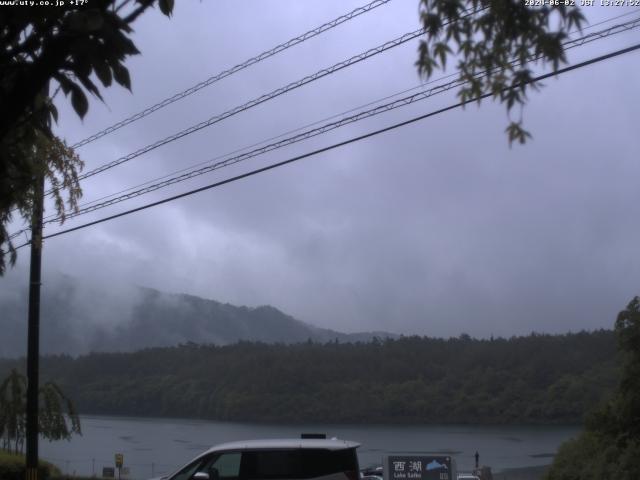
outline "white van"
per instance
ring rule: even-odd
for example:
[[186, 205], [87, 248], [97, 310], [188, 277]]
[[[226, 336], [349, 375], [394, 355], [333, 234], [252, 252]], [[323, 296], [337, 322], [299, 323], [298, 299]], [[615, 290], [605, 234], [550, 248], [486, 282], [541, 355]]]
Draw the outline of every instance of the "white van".
[[314, 438], [302, 438], [300, 439], [275, 439], [242, 441], [222, 444], [213, 447], [200, 455], [176, 472], [163, 479], [170, 480], [280, 480], [305, 479], [342, 480], [359, 480], [359, 469], [356, 450], [360, 445], [354, 442], [336, 439]]

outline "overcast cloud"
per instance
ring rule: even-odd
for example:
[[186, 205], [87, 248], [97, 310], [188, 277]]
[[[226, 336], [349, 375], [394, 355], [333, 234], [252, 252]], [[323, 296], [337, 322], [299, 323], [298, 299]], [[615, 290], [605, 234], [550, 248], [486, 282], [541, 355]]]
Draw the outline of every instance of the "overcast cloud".
[[[55, 271], [118, 286], [137, 284], [251, 306], [270, 304], [308, 323], [343, 331], [382, 330], [405, 334], [490, 336], [610, 328], [617, 312], [640, 290], [640, 138], [638, 134], [639, 56], [637, 52], [545, 81], [545, 89], [532, 95], [524, 113], [525, 125], [535, 137], [526, 146], [509, 148], [504, 130], [508, 122], [503, 106], [488, 103], [448, 113], [260, 175], [126, 217], [46, 241], [44, 253], [44, 289]], [[94, 100], [85, 121], [80, 121], [61, 97], [59, 134], [73, 143], [180, 90], [365, 3], [344, 0], [177, 2], [172, 20], [154, 12], [140, 19], [134, 39], [143, 54], [129, 61], [134, 94], [115, 86], [105, 93], [106, 106]], [[419, 84], [415, 66], [417, 41], [413, 41], [140, 157], [83, 183], [85, 202], [215, 157]], [[393, 0], [388, 4], [203, 90], [147, 118], [78, 150], [88, 170], [285, 84], [419, 27], [417, 1]], [[69, 227], [175, 194], [451, 104], [456, 97], [448, 93], [299, 144], [68, 222]], [[636, 43], [637, 30], [571, 51], [570, 61], [579, 61]], [[22, 249], [17, 267], [0, 282], [27, 283], [28, 250]], [[593, 23], [627, 12], [619, 8], [592, 7], [584, 10]]]

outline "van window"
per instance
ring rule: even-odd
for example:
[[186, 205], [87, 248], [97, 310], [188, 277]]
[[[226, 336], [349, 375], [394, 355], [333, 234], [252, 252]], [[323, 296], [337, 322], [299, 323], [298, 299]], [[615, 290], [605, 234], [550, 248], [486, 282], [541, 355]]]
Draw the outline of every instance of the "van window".
[[209, 474], [211, 480], [218, 478], [221, 479], [235, 479], [239, 478], [241, 459], [241, 452], [228, 452], [230, 453], [225, 453], [212, 457], [209, 462], [203, 466], [202, 471]]
[[222, 480], [233, 480], [239, 478], [241, 456], [240, 452], [225, 453], [212, 455], [205, 457], [201, 457], [184, 468], [169, 480], [191, 480], [196, 473], [201, 472], [209, 474], [211, 480], [219, 479]]
[[242, 478], [246, 480], [305, 479], [345, 472], [358, 472], [358, 465], [355, 449], [345, 449], [336, 451], [323, 449], [297, 449], [293, 450], [269, 450], [247, 451], [242, 453]]
[[201, 470], [202, 466], [206, 463], [206, 459], [200, 458], [185, 467], [171, 478], [170, 480], [190, 480], [195, 473]]
[[239, 476], [241, 460], [241, 453], [229, 453], [227, 454], [223, 454], [210, 466], [217, 470], [219, 478], [238, 478]]

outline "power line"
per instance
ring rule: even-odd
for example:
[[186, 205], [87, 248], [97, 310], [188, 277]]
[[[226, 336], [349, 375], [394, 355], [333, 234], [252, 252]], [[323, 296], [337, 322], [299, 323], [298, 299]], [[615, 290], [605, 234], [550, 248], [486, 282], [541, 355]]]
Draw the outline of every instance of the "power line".
[[28, 229], [21, 229], [21, 230], [14, 232], [15, 233], [9, 235], [8, 240], [13, 240], [11, 239], [15, 238], [23, 233], [27, 234], [26, 233], [27, 231], [31, 231]]
[[[591, 33], [577, 39], [568, 41], [563, 45], [572, 44], [571, 48], [579, 46], [617, 34], [626, 32], [636, 28], [640, 25], [640, 16], [627, 22], [610, 27], [606, 29]], [[599, 23], [606, 23], [604, 21]]]
[[[79, 180], [85, 179], [129, 161], [157, 148], [217, 123], [248, 109], [252, 108], [314, 81], [327, 76], [403, 44], [420, 36], [426, 31], [422, 27], [414, 31], [406, 33], [394, 39], [314, 73], [294, 82], [263, 95], [208, 119], [139, 149], [136, 151], [87, 172], [78, 176]], [[473, 15], [487, 8], [487, 7], [469, 12], [456, 21]], [[451, 21], [447, 21], [443, 25], [451, 24]]]
[[[425, 92], [421, 92], [369, 110], [365, 111], [299, 134], [228, 159], [169, 179], [114, 198], [110, 200], [92, 205], [67, 214], [65, 218], [69, 219], [128, 200], [159, 189], [229, 166], [286, 146], [311, 138], [352, 123], [404, 106], [411, 104], [457, 87], [466, 82], [457, 80], [435, 87]], [[49, 219], [46, 223], [56, 223], [60, 217]]]
[[119, 129], [151, 114], [202, 89], [283, 51], [321, 34], [361, 15], [389, 2], [391, 0], [375, 0], [367, 5], [357, 8], [352, 11], [296, 37], [289, 40], [255, 56], [233, 67], [223, 71], [185, 90], [163, 100], [131, 116], [108, 127], [74, 144], [72, 148], [79, 148], [85, 145], [114, 132]]
[[[74, 212], [68, 212], [65, 218], [69, 219], [101, 209], [205, 174], [293, 144], [328, 132], [349, 124], [353, 123], [423, 100], [458, 87], [468, 82], [457, 79], [423, 91], [395, 100], [321, 126], [229, 158], [211, 165], [196, 169], [192, 169], [186, 173], [147, 186], [99, 203], [94, 202], [90, 205], [85, 206]], [[567, 50], [625, 31], [640, 27], [640, 17], [634, 20], [563, 43], [563, 48]], [[47, 224], [57, 222], [61, 218], [55, 215], [46, 220]], [[476, 78], [482, 78], [490, 73], [485, 72]], [[535, 61], [538, 57], [532, 57], [527, 62]], [[518, 61], [513, 61], [514, 66], [523, 63]], [[457, 75], [456, 72], [444, 78]]]
[[[449, 78], [457, 76], [459, 72], [453, 73], [430, 81], [381, 98], [314, 122], [236, 150], [196, 164], [147, 181], [142, 183], [84, 203], [80, 206], [81, 210], [104, 200], [119, 196], [145, 186], [194, 169], [240, 152], [305, 129], [375, 104], [418, 89], [423, 89], [427, 85]], [[640, 17], [628, 22], [610, 27], [604, 30], [586, 35], [577, 39], [567, 41], [562, 45], [567, 50], [606, 37], [636, 28], [640, 25]], [[582, 31], [590, 29], [637, 12], [629, 12], [619, 15], [586, 27]], [[59, 218], [54, 214], [45, 219]]]
[[[306, 139], [334, 129], [417, 101], [453, 88], [451, 81], [449, 84], [436, 87], [430, 91], [407, 97], [375, 108], [321, 127], [245, 153], [197, 170], [192, 170], [194, 167], [187, 168], [101, 198], [89, 202], [79, 212], [69, 212], [66, 218], [72, 218], [79, 215], [107, 207], [112, 205], [209, 172]], [[567, 41], [563, 46], [568, 49], [639, 27], [640, 17], [628, 22], [610, 27], [606, 29], [586, 35], [580, 38]], [[331, 119], [350, 112], [428, 85], [439, 80], [433, 80], [422, 85], [416, 86], [328, 118]], [[195, 166], [207, 164], [218, 159], [260, 144], [306, 128], [324, 121], [320, 120], [304, 127], [300, 127], [291, 131], [213, 159]], [[149, 184], [188, 170], [192, 171], [186, 174], [181, 175], [136, 191], [96, 205], [100, 201]], [[624, 14], [598, 23], [588, 27], [584, 30], [628, 15]], [[10, 235], [8, 239], [11, 240], [21, 234], [26, 233], [28, 229], [22, 229]], [[57, 221], [61, 218], [53, 214], [46, 219], [47, 224]], [[456, 76], [456, 72], [438, 79], [441, 80]]]
[[[367, 103], [299, 127], [254, 143], [250, 145], [217, 156], [213, 158], [172, 172], [110, 194], [85, 202], [79, 206], [82, 209], [88, 206], [107, 199], [114, 197], [155, 182], [192, 170], [196, 168], [247, 150], [296, 132], [302, 131], [306, 128], [337, 118], [341, 116], [378, 103], [414, 90], [423, 89], [427, 85], [458, 75], [458, 72], [421, 84]], [[45, 217], [48, 219], [56, 217], [56, 213]]]
[[[244, 111], [259, 105], [305, 85], [346, 68], [405, 43], [418, 37], [424, 33], [424, 29], [420, 28], [412, 32], [409, 32], [385, 43], [354, 56], [348, 59], [318, 71], [299, 80], [262, 95], [247, 102], [169, 136], [147, 145], [129, 154], [80, 175], [79, 180], [85, 179], [115, 167], [138, 157], [155, 149], [220, 122]], [[473, 11], [463, 17], [471, 16], [478, 12]]]
[[[42, 238], [46, 239], [51, 238], [78, 230], [134, 213], [214, 188], [270, 170], [340, 147], [402, 127], [463, 106], [494, 95], [493, 93], [487, 93], [478, 97], [454, 104], [426, 114], [377, 130], [310, 152], [248, 172], [164, 199], [81, 225], [53, 233]], [[535, 77], [527, 81], [502, 89], [505, 91], [556, 76], [640, 49], [640, 43], [632, 46], [573, 65], [545, 74]], [[27, 242], [15, 248], [16, 250], [30, 244]]]
[[[113, 215], [54, 233], [43, 237], [47, 239], [62, 235], [134, 213], [214, 188], [252, 176], [310, 157], [396, 129], [463, 106], [494, 95], [493, 93], [487, 93], [478, 97], [457, 103], [405, 121], [340, 142], [279, 162], [192, 190]], [[640, 49], [640, 43], [635, 45], [573, 65], [545, 74], [533, 78], [528, 81], [507, 87], [503, 91], [519, 88], [524, 85], [536, 82], [597, 63]]]
[[583, 31], [587, 29], [593, 28], [600, 25], [625, 17], [636, 14], [638, 12], [634, 10], [631, 10], [627, 12], [613, 17], [611, 17], [596, 23], [588, 25], [587, 27], [579, 29], [577, 29], [569, 33], [575, 33]]
[[[79, 180], [85, 179], [133, 159], [154, 149], [188, 135], [243, 111], [258, 105], [298, 87], [351, 65], [412, 39], [408, 38], [401, 42], [393, 45], [384, 44], [329, 68], [300, 80], [298, 85], [290, 84], [285, 89], [279, 89], [210, 119], [149, 145], [118, 159], [79, 176]], [[204, 81], [157, 104], [139, 113], [87, 138], [73, 145], [72, 148], [78, 148], [153, 112], [242, 69], [276, 54], [283, 50], [308, 39], [390, 1], [391, 0], [376, 0], [370, 3], [304, 34], [274, 48]], [[49, 195], [54, 192], [50, 188], [45, 195]], [[347, 62], [352, 62], [347, 65], [340, 65]], [[373, 51], [385, 47], [379, 51]]]
[[139, 149], [134, 152], [98, 167], [79, 176], [80, 181], [115, 167], [129, 161], [157, 148], [203, 129], [237, 114], [280, 96], [293, 90], [319, 79], [332, 74], [390, 49], [396, 47], [416, 38], [424, 33], [424, 29], [420, 29], [407, 33], [395, 39], [348, 59], [318, 71], [299, 80], [274, 90], [208, 119]]
[[[311, 38], [316, 35], [333, 27], [338, 25], [339, 23], [343, 23], [349, 19], [353, 18], [356, 16], [371, 10], [371, 9], [376, 8], [380, 4], [388, 2], [390, 0], [380, 0], [380, 2], [376, 1], [372, 2], [366, 6], [358, 8], [347, 14], [323, 25], [300, 36], [290, 40], [274, 48], [273, 50], [283, 47], [289, 48], [295, 44], [300, 43], [300, 41], [304, 41], [303, 38], [306, 39]], [[124, 191], [118, 192], [114, 194], [108, 195], [106, 197], [102, 197], [94, 201], [87, 203], [94, 203], [97, 201], [117, 195], [126, 191], [131, 190], [138, 187], [149, 183], [153, 181], [159, 180], [168, 176], [187, 170], [188, 169], [183, 169], [173, 173], [148, 182], [143, 183], [143, 184], [126, 189]], [[585, 28], [585, 30], [596, 26], [605, 23], [612, 21], [619, 18], [627, 16], [634, 12], [629, 12], [610, 18], [589, 26]], [[27, 231], [27, 229], [23, 229], [18, 231], [11, 235], [10, 234], [9, 240], [13, 239], [20, 234]], [[96, 168], [96, 170], [88, 172], [80, 177], [80, 179], [99, 173]], [[242, 65], [245, 63], [250, 62], [263, 56], [271, 51], [268, 51], [255, 57], [252, 59], [248, 60], [242, 64], [238, 65]], [[183, 94], [191, 89], [186, 90], [167, 99], [165, 101], [170, 101], [172, 102], [177, 100], [171, 100], [175, 97]], [[127, 156], [117, 160], [115, 161], [121, 163], [135, 157], [127, 158], [130, 156]], [[211, 78], [191, 88], [195, 88], [208, 82], [216, 77], [211, 77]], [[129, 154], [137, 156], [146, 152], [134, 152], [134, 154]], [[132, 116], [131, 118], [131, 122], [127, 119], [122, 122], [130, 123], [134, 121]], [[164, 101], [148, 109], [154, 109], [157, 105], [161, 105]], [[89, 137], [81, 142], [81, 143], [91, 139], [91, 138], [95, 136]], [[103, 166], [100, 171], [106, 170], [107, 165]], [[74, 147], [82, 146], [79, 143], [74, 145]], [[442, 78], [447, 78], [456, 74], [453, 74]], [[250, 148], [253, 146], [258, 145], [256, 144], [244, 148]], [[50, 190], [46, 193], [48, 194], [52, 193], [52, 190]], [[230, 153], [232, 154], [243, 149], [241, 149]], [[140, 115], [145, 112], [141, 112], [135, 115]], [[117, 124], [108, 128], [112, 128], [119, 124]], [[154, 148], [161, 145], [159, 144], [153, 147]], [[211, 161], [203, 162], [204, 163], [208, 163]], [[121, 128], [122, 125], [116, 128]], [[413, 88], [420, 88], [419, 86]], [[148, 114], [146, 112], [143, 116]], [[271, 139], [265, 140], [267, 141], [272, 140]], [[116, 164], [108, 167], [110, 168]], [[406, 91], [412, 90], [411, 88]], [[295, 132], [300, 129], [296, 129]], [[288, 132], [282, 135], [286, 135]], [[272, 138], [278, 138], [277, 136]], [[151, 147], [149, 150], [145, 150], [147, 151], [151, 150]], [[228, 71], [233, 70], [232, 68]], [[388, 96], [384, 99], [389, 98]], [[202, 86], [198, 88], [203, 88]], [[382, 99], [378, 101], [385, 100]], [[357, 108], [362, 108], [361, 106]], [[348, 113], [348, 111], [343, 113]], [[336, 116], [328, 118], [333, 118]], [[304, 126], [300, 128], [305, 128]], [[220, 75], [225, 72], [222, 72]], [[239, 66], [233, 67], [235, 68]], [[107, 132], [106, 134], [111, 132]], [[16, 210], [14, 209], [12, 212]], [[158, 107], [161, 108], [163, 107]], [[315, 122], [318, 123], [320, 122]], [[169, 142], [164, 142], [167, 143]], [[192, 168], [194, 167], [189, 167]]]
[[[421, 28], [407, 33], [390, 41], [317, 72], [259, 97], [200, 123], [157, 141], [127, 155], [78, 176], [79, 181], [85, 179], [129, 161], [157, 148], [226, 119], [243, 111], [261, 104], [295, 89], [360, 62], [385, 51], [405, 43], [423, 34], [425, 30]], [[473, 11], [456, 20], [457, 21], [487, 9], [487, 6]], [[442, 25], [447, 25], [451, 21], [447, 21]], [[52, 194], [51, 188], [46, 194]]]
[[[431, 94], [406, 97], [393, 103], [396, 107], [388, 104], [347, 118], [291, 138], [231, 158], [213, 165], [180, 176], [119, 197], [111, 201], [89, 206], [101, 200], [112, 197], [145, 185], [194, 168], [190, 167], [115, 193], [87, 203], [87, 207], [78, 212], [71, 212], [66, 216], [70, 218], [118, 203], [129, 199], [203, 174], [276, 149], [320, 134], [347, 124], [408, 104], [435, 94]], [[565, 42], [564, 47], [568, 49], [616, 34], [637, 28], [640, 23], [640, 17], [628, 22], [586, 35], [580, 38]], [[334, 118], [338, 116], [419, 88], [436, 81], [432, 80], [431, 82], [408, 89], [328, 118]], [[306, 128], [305, 126], [227, 154], [227, 156], [265, 142]], [[585, 28], [585, 30], [629, 15], [626, 13], [603, 21]], [[9, 236], [8, 241], [25, 232], [29, 229], [22, 229]], [[61, 218], [51, 214], [45, 223], [53, 223]], [[429, 91], [432, 92], [437, 89], [448, 90], [448, 84]], [[207, 164], [225, 156], [220, 156], [200, 164]], [[456, 72], [439, 79], [441, 80], [455, 76]], [[320, 120], [306, 126], [311, 126], [319, 123], [324, 120]]]

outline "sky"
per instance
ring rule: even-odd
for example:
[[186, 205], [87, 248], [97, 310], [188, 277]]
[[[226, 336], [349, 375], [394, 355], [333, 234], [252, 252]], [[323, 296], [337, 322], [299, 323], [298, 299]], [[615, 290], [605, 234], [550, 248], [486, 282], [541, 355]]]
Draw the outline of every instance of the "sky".
[[[272, 305], [307, 323], [346, 332], [383, 330], [395, 333], [440, 336], [507, 336], [541, 332], [556, 333], [612, 327], [617, 313], [640, 291], [640, 142], [637, 107], [640, 96], [640, 53], [636, 52], [544, 81], [544, 89], [531, 93], [522, 116], [534, 138], [524, 146], [509, 146], [504, 130], [509, 122], [503, 106], [489, 101], [449, 112], [239, 181], [131, 215], [47, 240], [43, 260], [43, 289], [61, 273], [111, 288], [140, 285], [247, 306]], [[57, 133], [72, 144], [171, 95], [366, 3], [366, 0], [260, 1], [221, 0], [214, 2], [177, 2], [171, 20], [153, 10], [136, 22], [133, 39], [142, 54], [127, 60], [133, 83], [132, 93], [116, 85], [104, 91], [105, 103], [92, 99], [89, 114], [81, 121], [62, 95], [55, 100], [61, 113]], [[293, 91], [82, 182], [84, 203], [223, 155], [422, 84], [415, 66], [419, 41], [415, 40]], [[417, 1], [393, 0], [389, 3], [206, 88], [116, 132], [78, 149], [87, 171], [296, 80], [420, 27]], [[46, 235], [211, 183], [457, 103], [455, 92], [449, 92], [306, 141], [46, 229]], [[577, 62], [638, 43], [638, 29], [569, 51], [569, 61]], [[21, 249], [17, 266], [0, 281], [6, 285], [28, 284], [28, 250]], [[633, 11], [624, 7], [585, 7], [583, 11], [592, 24]], [[635, 17], [629, 16], [586, 30], [595, 31]]]

